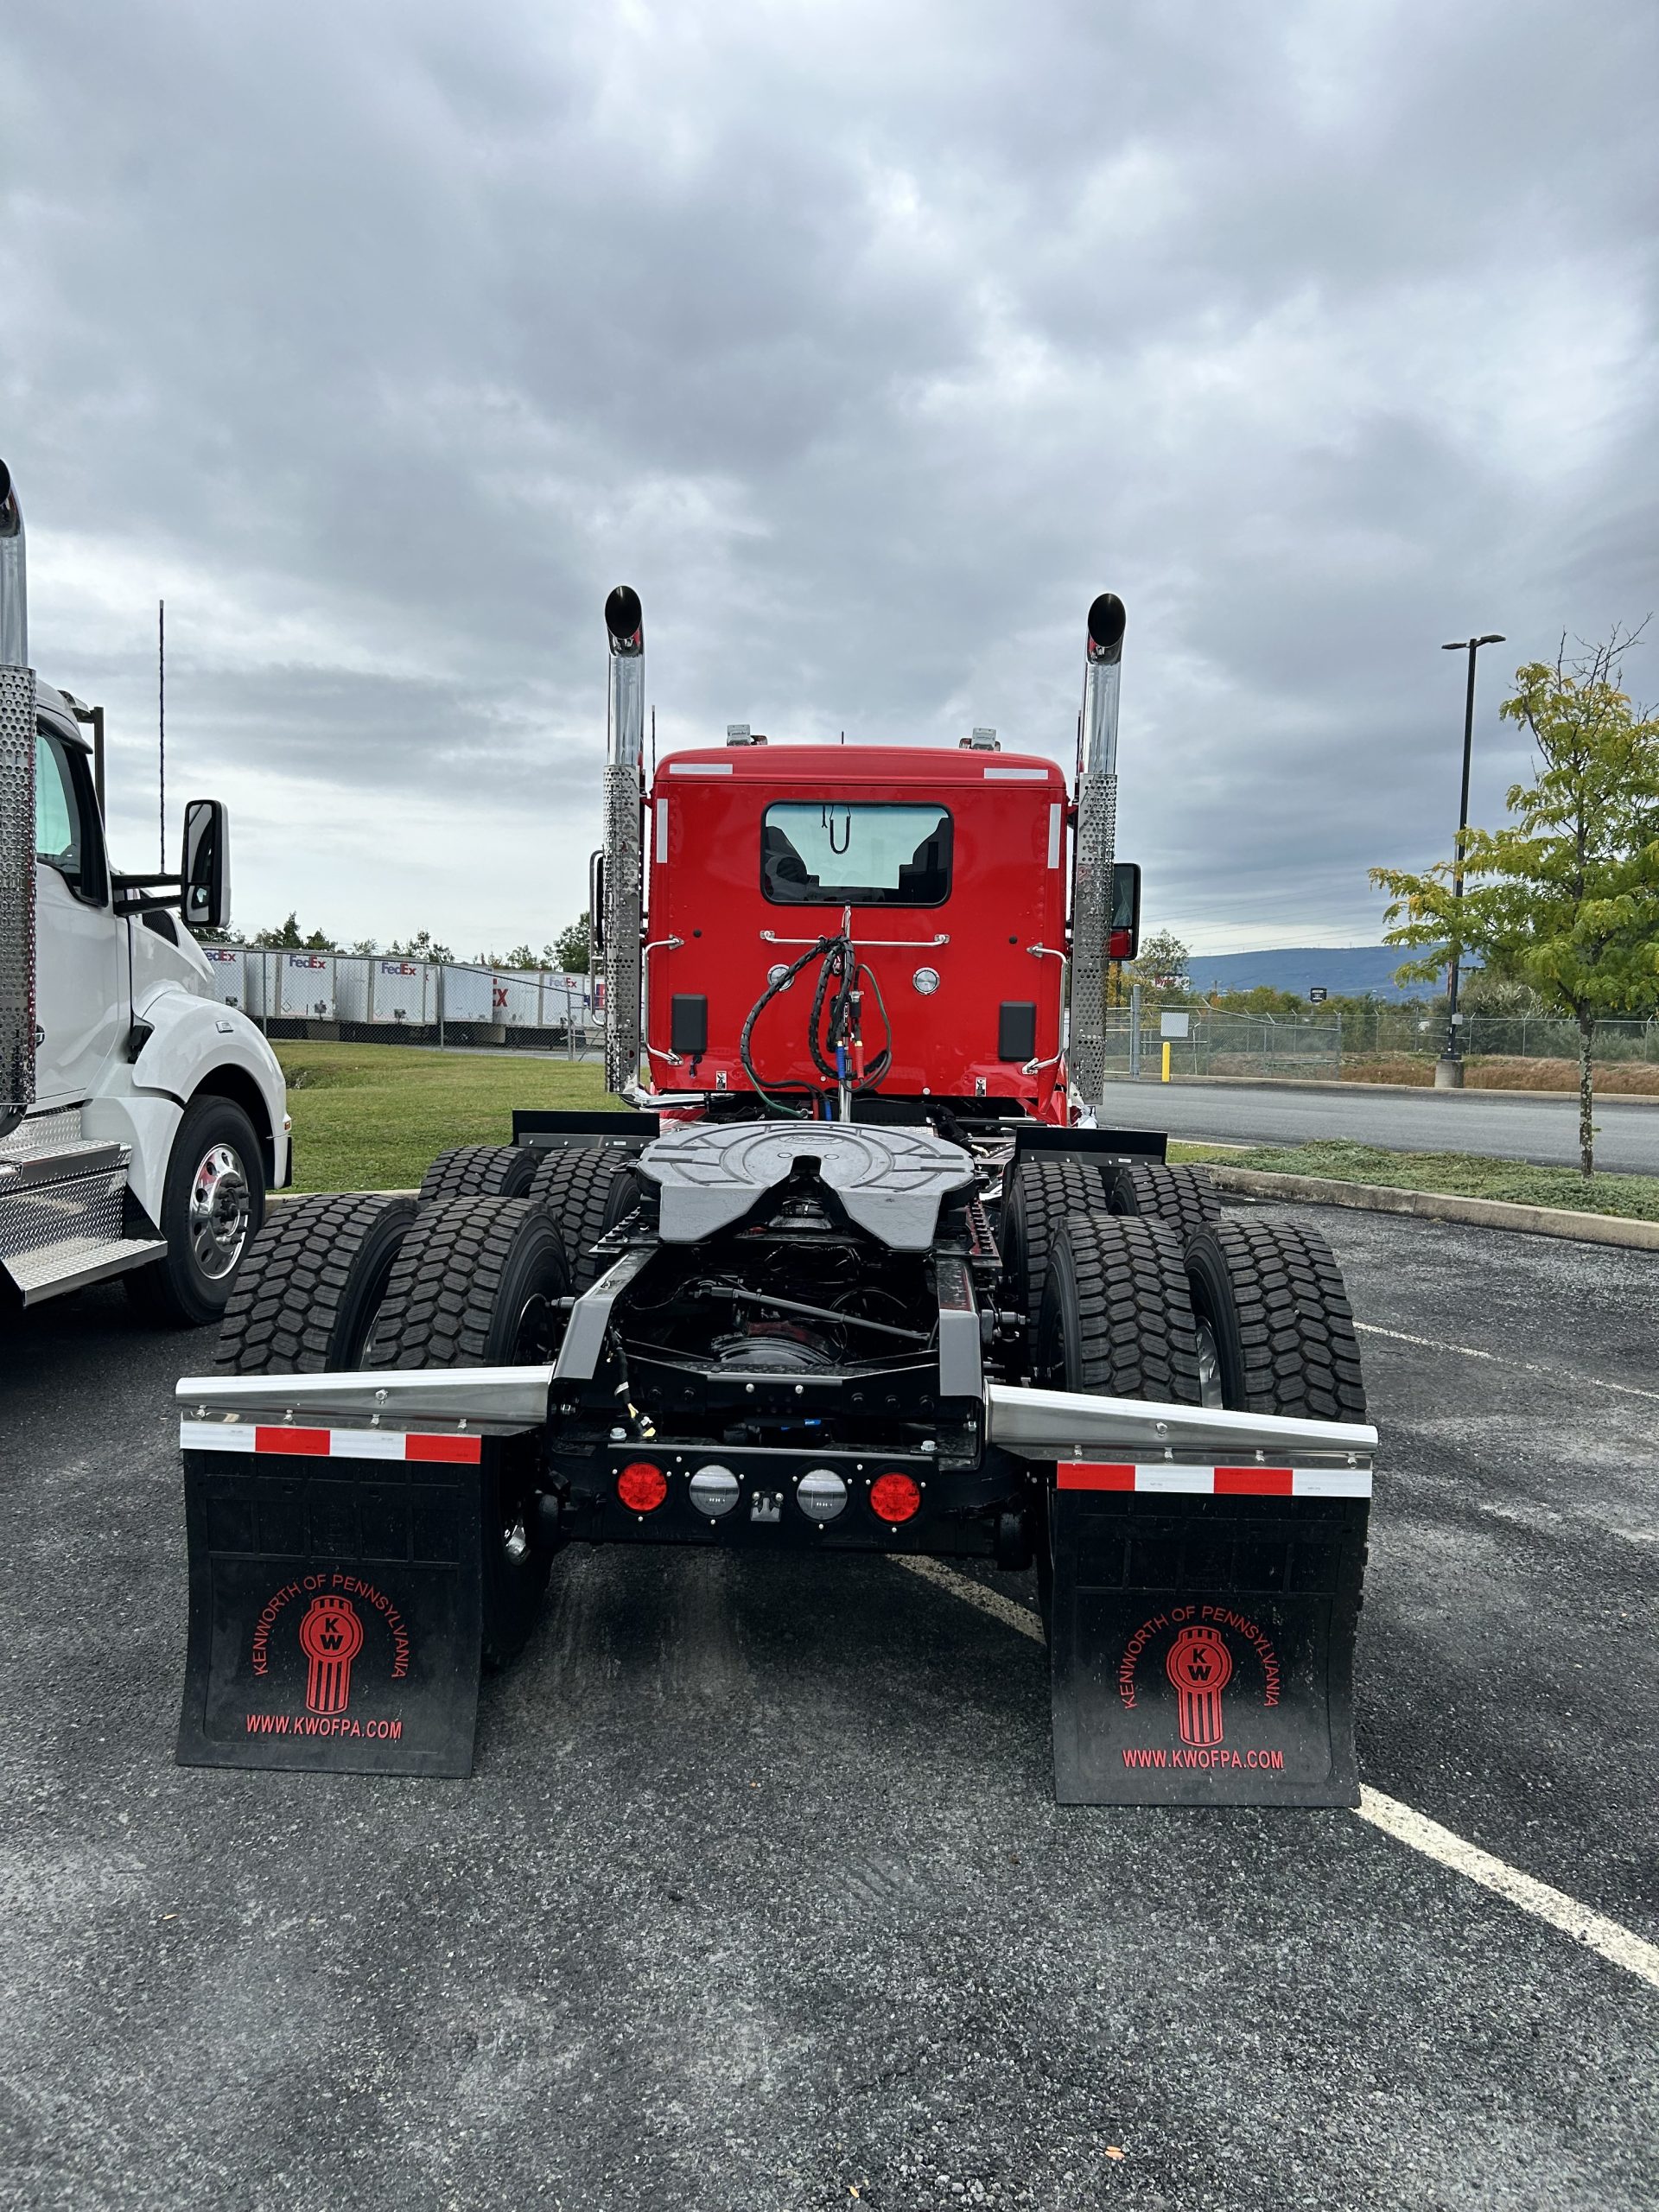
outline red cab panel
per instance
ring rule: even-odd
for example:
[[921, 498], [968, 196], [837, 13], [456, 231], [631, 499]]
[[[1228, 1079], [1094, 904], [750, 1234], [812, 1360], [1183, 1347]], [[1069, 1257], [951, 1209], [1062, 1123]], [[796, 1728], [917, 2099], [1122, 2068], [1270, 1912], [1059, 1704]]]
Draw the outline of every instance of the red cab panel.
[[[867, 1065], [892, 1041], [883, 1095], [1018, 1100], [1029, 1113], [1055, 1113], [1066, 906], [1067, 792], [1058, 765], [1041, 756], [900, 748], [753, 745], [680, 752], [662, 760], [648, 798], [647, 1040], [652, 1080], [660, 1090], [753, 1090], [739, 1055], [742, 1027], [772, 976], [850, 918], [850, 935], [875, 987], [864, 986], [861, 1026]], [[830, 1088], [810, 1053], [809, 1030], [819, 964], [814, 962], [766, 1007], [753, 1030], [750, 1055], [762, 1086]]]

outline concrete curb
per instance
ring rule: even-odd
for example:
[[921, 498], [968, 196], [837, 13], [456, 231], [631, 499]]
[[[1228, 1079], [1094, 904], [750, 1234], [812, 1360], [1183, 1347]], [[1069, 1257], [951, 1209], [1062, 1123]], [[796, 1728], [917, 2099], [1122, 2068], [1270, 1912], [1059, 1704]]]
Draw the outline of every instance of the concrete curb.
[[1210, 1162], [1206, 1169], [1217, 1190], [1255, 1198], [1276, 1198], [1412, 1216], [1422, 1218], [1631, 1249], [1659, 1251], [1659, 1223], [1447, 1194], [1234, 1167]]
[[[340, 1195], [340, 1193], [292, 1190], [267, 1192], [267, 1207], [315, 1197]], [[395, 1188], [372, 1193], [378, 1195], [394, 1195], [418, 1197], [420, 1192], [416, 1187]]]

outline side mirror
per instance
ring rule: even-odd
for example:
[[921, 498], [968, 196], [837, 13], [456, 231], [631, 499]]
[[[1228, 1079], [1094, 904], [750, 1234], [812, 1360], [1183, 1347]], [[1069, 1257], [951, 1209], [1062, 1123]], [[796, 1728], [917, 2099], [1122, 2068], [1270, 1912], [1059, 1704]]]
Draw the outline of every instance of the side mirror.
[[228, 813], [223, 804], [216, 800], [194, 800], [186, 804], [181, 872], [182, 892], [182, 918], [189, 929], [222, 930], [228, 926], [231, 912]]
[[1107, 957], [1115, 961], [1133, 961], [1137, 956], [1141, 923], [1141, 871], [1139, 864], [1114, 864]]
[[604, 950], [604, 856], [602, 851], [595, 851], [589, 857], [589, 945], [590, 961]]

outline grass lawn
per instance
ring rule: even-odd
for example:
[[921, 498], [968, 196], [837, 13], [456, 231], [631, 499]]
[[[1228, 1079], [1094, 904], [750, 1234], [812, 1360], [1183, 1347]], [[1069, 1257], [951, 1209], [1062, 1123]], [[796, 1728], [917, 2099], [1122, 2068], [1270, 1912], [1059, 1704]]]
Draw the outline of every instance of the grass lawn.
[[296, 1150], [296, 1188], [308, 1192], [415, 1187], [436, 1154], [465, 1142], [509, 1142], [513, 1107], [601, 1109], [615, 1104], [604, 1092], [602, 1065], [325, 1042], [272, 1040], [288, 1082]]
[[[435, 1154], [461, 1143], [509, 1141], [514, 1106], [600, 1109], [616, 1105], [605, 1093], [601, 1064], [454, 1053], [405, 1047], [281, 1040], [274, 1046], [287, 1077], [296, 1146], [296, 1188], [309, 1192], [414, 1187]], [[1599, 1174], [1588, 1185], [1572, 1169], [1539, 1167], [1464, 1154], [1394, 1152], [1340, 1141], [1319, 1141], [1294, 1147], [1224, 1147], [1171, 1143], [1171, 1160], [1213, 1160], [1239, 1166], [1659, 1220], [1659, 1178]]]
[[1393, 1151], [1339, 1141], [1318, 1141], [1298, 1146], [1230, 1147], [1170, 1144], [1170, 1157], [1267, 1171], [1659, 1221], [1659, 1176], [1598, 1174], [1587, 1183], [1574, 1168], [1539, 1166], [1460, 1153]]

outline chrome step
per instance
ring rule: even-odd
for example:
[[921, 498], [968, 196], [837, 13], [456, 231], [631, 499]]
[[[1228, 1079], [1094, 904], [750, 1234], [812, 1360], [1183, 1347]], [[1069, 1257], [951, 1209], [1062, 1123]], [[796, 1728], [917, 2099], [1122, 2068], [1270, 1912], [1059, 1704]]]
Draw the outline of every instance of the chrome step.
[[67, 1108], [50, 1109], [29, 1116], [0, 1140], [0, 1162], [16, 1157], [38, 1158], [73, 1149], [83, 1141], [83, 1109], [78, 1105]]
[[76, 1138], [52, 1152], [0, 1155], [0, 1268], [21, 1294], [25, 1306], [118, 1274], [161, 1255], [167, 1249], [164, 1240], [125, 1234], [124, 1206], [130, 1154], [127, 1146]]
[[119, 1173], [124, 1187], [130, 1149], [114, 1140], [80, 1140], [51, 1150], [0, 1155], [0, 1201], [15, 1192], [77, 1178]]
[[166, 1254], [166, 1240], [134, 1238], [111, 1241], [86, 1236], [72, 1238], [5, 1261], [5, 1270], [21, 1293], [24, 1307], [128, 1272]]

